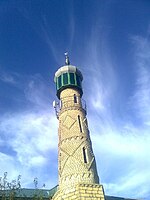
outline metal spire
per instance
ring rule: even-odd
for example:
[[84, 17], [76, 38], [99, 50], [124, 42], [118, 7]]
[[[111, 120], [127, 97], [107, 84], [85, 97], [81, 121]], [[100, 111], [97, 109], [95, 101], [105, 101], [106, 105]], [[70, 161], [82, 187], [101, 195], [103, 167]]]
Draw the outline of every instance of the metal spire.
[[65, 52], [64, 56], [65, 54], [65, 63], [66, 65], [70, 65], [69, 56], [68, 57], [68, 52]]

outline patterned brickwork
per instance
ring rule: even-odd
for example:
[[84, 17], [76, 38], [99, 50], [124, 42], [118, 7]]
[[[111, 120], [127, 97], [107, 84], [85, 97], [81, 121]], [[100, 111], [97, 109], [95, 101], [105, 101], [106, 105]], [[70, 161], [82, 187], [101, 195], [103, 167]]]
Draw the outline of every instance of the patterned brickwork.
[[79, 184], [72, 188], [68, 187], [68, 189], [64, 191], [65, 190], [60, 190], [54, 195], [53, 199], [56, 200], [105, 200], [105, 197], [103, 187], [102, 185], [94, 184]]
[[[100, 182], [98, 177], [95, 160], [91, 144], [86, 116], [86, 113], [82, 106], [80, 95], [78, 91], [72, 88], [69, 88], [62, 91], [60, 95], [61, 105], [62, 105], [61, 109], [59, 113], [59, 146], [58, 144], [59, 150], [59, 188], [61, 189], [68, 188], [68, 184], [72, 186], [81, 183], [90, 183], [92, 184]], [[76, 94], [76, 103], [74, 97]]]

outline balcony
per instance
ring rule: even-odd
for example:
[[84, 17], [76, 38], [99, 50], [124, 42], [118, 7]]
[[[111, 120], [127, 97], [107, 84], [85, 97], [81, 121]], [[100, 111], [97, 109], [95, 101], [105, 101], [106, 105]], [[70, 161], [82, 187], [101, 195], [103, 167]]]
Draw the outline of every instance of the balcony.
[[64, 98], [60, 100], [60, 111], [63, 109], [68, 109], [73, 107], [79, 109], [77, 108], [82, 108], [85, 112], [85, 114], [87, 109], [86, 108], [86, 104], [85, 100], [80, 98], [81, 97], [76, 97], [76, 101], [74, 101], [73, 97], [70, 98]]

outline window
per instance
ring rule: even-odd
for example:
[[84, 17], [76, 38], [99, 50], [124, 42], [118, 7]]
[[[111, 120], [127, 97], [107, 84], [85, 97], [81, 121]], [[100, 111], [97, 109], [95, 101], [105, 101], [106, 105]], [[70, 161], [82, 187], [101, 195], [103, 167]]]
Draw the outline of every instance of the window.
[[70, 74], [70, 84], [74, 84], [73, 85], [75, 84], [74, 73], [70, 73], [69, 76]]
[[78, 120], [79, 124], [80, 132], [82, 132], [82, 129], [80, 117], [78, 114]]
[[65, 73], [63, 75], [63, 85], [67, 85], [68, 83], [68, 75], [69, 74]]
[[77, 103], [77, 97], [75, 93], [74, 96], [74, 103]]
[[83, 149], [83, 155], [84, 163], [88, 163], [87, 162], [86, 150], [84, 146]]
[[59, 76], [58, 79], [58, 89], [62, 86], [61, 81], [61, 76]]
[[77, 86], [81, 87], [81, 82], [79, 76], [77, 74], [76, 78], [77, 82]]

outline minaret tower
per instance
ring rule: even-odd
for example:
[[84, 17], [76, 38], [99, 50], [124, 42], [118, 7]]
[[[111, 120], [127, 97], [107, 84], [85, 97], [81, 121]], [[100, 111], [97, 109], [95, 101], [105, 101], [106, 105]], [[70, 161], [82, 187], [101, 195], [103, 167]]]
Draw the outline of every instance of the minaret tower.
[[80, 71], [77, 67], [70, 65], [68, 54], [66, 52], [65, 57], [65, 66], [59, 68], [55, 74], [55, 78], [54, 80], [56, 84], [57, 96], [60, 101], [59, 103], [54, 103], [54, 107], [56, 110], [56, 114], [59, 121], [59, 126], [58, 135], [59, 139], [58, 150], [58, 162], [59, 184], [58, 190], [53, 199], [61, 200], [82, 199], [86, 198], [91, 197], [91, 199], [104, 199], [104, 195], [102, 185], [99, 185], [99, 179], [97, 171], [95, 158], [93, 153], [86, 115], [86, 106], [85, 102], [82, 98], [83, 92], [82, 87], [82, 83], [83, 77]]

